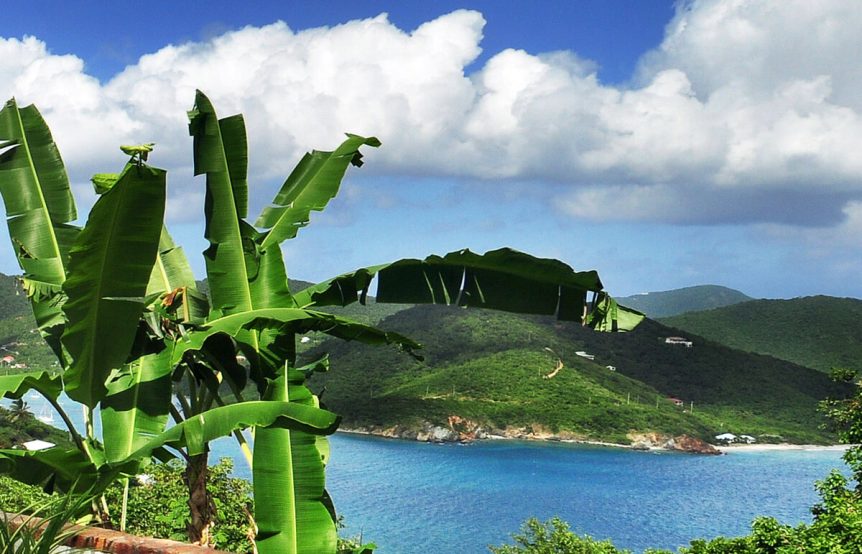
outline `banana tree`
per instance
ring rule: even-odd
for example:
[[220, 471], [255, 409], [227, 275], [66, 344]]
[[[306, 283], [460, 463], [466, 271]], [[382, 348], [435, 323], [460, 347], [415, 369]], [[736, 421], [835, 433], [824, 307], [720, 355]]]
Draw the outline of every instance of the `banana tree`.
[[[59, 412], [77, 445], [75, 451], [0, 452], [4, 467], [23, 480], [61, 489], [71, 486], [70, 476], [78, 475], [77, 484], [98, 490], [123, 474], [137, 469], [154, 454], [164, 457], [166, 445], [186, 457], [190, 470], [198, 471], [189, 489], [199, 495], [205, 474], [206, 444], [199, 436], [218, 436], [251, 425], [300, 428], [312, 434], [332, 433], [336, 416], [317, 408], [276, 401], [226, 406], [217, 395], [219, 371], [236, 377], [236, 360], [232, 342], [224, 355], [225, 338], [233, 334], [261, 333], [245, 327], [307, 330], [316, 329], [372, 342], [399, 340], [395, 335], [295, 309], [286, 314], [245, 312], [205, 324], [206, 300], [194, 291], [194, 281], [182, 251], [174, 246], [162, 224], [165, 193], [165, 172], [142, 163], [147, 151], [124, 146], [132, 158], [121, 174], [99, 174], [93, 180], [100, 195], [83, 230], [67, 225], [75, 212], [63, 164], [44, 121], [33, 106], [20, 109], [12, 99], [0, 113], [0, 188], [6, 205], [11, 238], [24, 274], [22, 280], [43, 335], [57, 354], [64, 372], [59, 377], [44, 373], [0, 377], [0, 395], [18, 399], [30, 389], [41, 393]], [[61, 390], [88, 410], [84, 432], [76, 429], [58, 401]], [[100, 405], [105, 442], [97, 441], [92, 430], [92, 411]], [[172, 382], [188, 375], [189, 389], [177, 395], [179, 408], [172, 403]], [[192, 514], [192, 528], [207, 527], [209, 514]], [[170, 434], [183, 429], [192, 429], [195, 440], [174, 440]], [[166, 431], [168, 415], [174, 415], [175, 426]], [[70, 205], [61, 211], [57, 203]]]
[[[211, 246], [204, 252], [210, 303], [198, 292], [186, 258], [162, 226], [164, 173], [143, 163], [153, 146], [123, 148], [133, 158], [121, 175], [102, 174], [93, 179], [101, 196], [83, 232], [68, 224], [75, 216], [62, 163], [48, 131], [34, 107], [19, 110], [12, 100], [0, 115], [0, 187], [6, 202], [10, 233], [40, 328], [66, 368], [62, 383], [70, 395], [91, 409], [100, 404], [105, 432], [103, 446], [87, 431], [78, 450], [95, 475], [110, 479], [152, 455], [163, 456], [165, 446], [180, 450], [187, 460], [193, 538], [205, 543], [210, 517], [205, 489], [207, 438], [256, 425], [253, 471], [260, 552], [332, 552], [335, 548], [335, 512], [324, 487], [324, 467], [328, 451], [325, 437], [338, 423], [305, 385], [308, 373], [327, 369], [326, 359], [305, 367], [295, 367], [295, 335], [316, 330], [347, 340], [396, 344], [409, 351], [418, 346], [407, 338], [316, 311], [314, 307], [364, 302], [372, 279], [378, 276], [378, 301], [451, 304], [555, 315], [606, 331], [621, 331], [634, 327], [642, 316], [619, 306], [604, 293], [596, 272], [575, 272], [565, 264], [504, 249], [477, 256], [467, 250], [360, 269], [292, 294], [288, 287], [280, 245], [308, 223], [311, 210], [322, 210], [336, 194], [348, 166], [362, 164], [361, 146], [379, 147], [378, 139], [350, 135], [334, 152], [312, 152], [303, 158], [253, 226], [246, 221], [248, 200], [246, 135], [242, 115], [219, 119], [208, 97], [198, 92], [189, 115], [196, 175], [206, 175], [205, 235]], [[112, 253], [133, 247], [141, 252], [122, 275], [117, 275]], [[40, 475], [63, 483], [61, 464], [46, 454]], [[150, 201], [148, 221], [137, 221], [138, 214], [122, 209]], [[0, 392], [12, 398], [22, 393], [29, 383], [12, 382]], [[91, 346], [106, 333], [117, 342], [104, 352]], [[129, 179], [147, 179], [159, 192], [126, 184]], [[236, 363], [238, 352], [248, 360], [248, 368]], [[259, 406], [284, 411], [278, 418]], [[107, 237], [95, 230], [107, 228], [117, 233]], [[234, 419], [213, 418], [218, 409]], [[134, 194], [150, 194], [134, 202], [127, 199]], [[176, 425], [164, 430], [169, 415]], [[4, 459], [13, 464], [21, 458], [11, 455]], [[223, 421], [210, 430], [208, 422]]]

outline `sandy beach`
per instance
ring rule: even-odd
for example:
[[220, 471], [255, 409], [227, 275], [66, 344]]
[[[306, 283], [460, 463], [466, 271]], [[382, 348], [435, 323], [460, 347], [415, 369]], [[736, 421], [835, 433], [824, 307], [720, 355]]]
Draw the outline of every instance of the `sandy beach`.
[[844, 451], [850, 448], [851, 445], [842, 444], [836, 445], [802, 445], [784, 443], [780, 444], [745, 444], [723, 445], [716, 445], [716, 448], [724, 453], [744, 451], [772, 451], [791, 450], [814, 451]]

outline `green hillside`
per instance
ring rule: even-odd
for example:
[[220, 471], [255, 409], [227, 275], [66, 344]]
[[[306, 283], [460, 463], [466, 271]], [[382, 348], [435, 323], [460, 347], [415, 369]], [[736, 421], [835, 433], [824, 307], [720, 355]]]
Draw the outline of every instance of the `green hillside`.
[[[423, 363], [391, 348], [377, 348], [327, 339], [322, 335], [312, 335], [299, 348], [305, 358], [331, 351], [333, 371], [313, 377], [312, 386], [322, 391], [324, 403], [345, 416], [346, 427], [443, 424], [451, 414], [474, 420], [490, 430], [529, 428], [585, 438], [626, 442], [629, 431], [692, 434], [706, 439], [725, 431], [758, 435], [779, 435], [794, 442], [829, 442], [832, 438], [818, 427], [817, 402], [827, 396], [840, 396], [843, 390], [822, 374], [801, 365], [822, 369], [840, 363], [853, 367], [859, 351], [858, 324], [862, 301], [821, 297], [788, 302], [795, 308], [783, 316], [771, 311], [779, 301], [757, 301], [686, 316], [731, 313], [723, 323], [714, 323], [715, 329], [739, 329], [738, 337], [754, 341], [760, 328], [768, 329], [762, 336], [789, 349], [801, 345], [794, 354], [801, 366], [779, 360], [777, 352], [760, 349], [776, 357], [747, 353], [718, 344], [732, 339], [705, 331], [677, 331], [648, 319], [632, 334], [601, 334], [545, 318], [442, 307], [374, 304], [335, 308], [331, 311], [411, 336], [425, 344]], [[0, 345], [31, 369], [50, 368], [55, 360], [37, 333], [25, 297], [16, 294], [15, 278], [0, 276]], [[693, 348], [665, 344], [664, 337], [682, 334], [694, 342]], [[671, 396], [684, 400], [686, 411], [667, 400]], [[592, 361], [575, 354], [580, 350], [596, 356]], [[806, 346], [801, 338], [821, 337]], [[807, 357], [800, 355], [818, 348], [818, 354]], [[749, 313], [747, 306], [767, 306]], [[291, 282], [296, 291], [306, 283]], [[758, 314], [770, 325], [756, 323]], [[563, 368], [549, 379], [559, 362]], [[715, 342], [700, 338], [696, 334], [710, 336]]]
[[4, 320], [16, 316], [30, 314], [30, 309], [29, 304], [18, 283], [18, 278], [0, 273], [0, 320]]
[[686, 314], [662, 319], [663, 323], [691, 333], [695, 333], [740, 350], [764, 354], [823, 371], [828, 371], [833, 367], [846, 367], [862, 371], [862, 300], [821, 296], [814, 296], [789, 300], [759, 300], [713, 310]]
[[[11, 355], [15, 360], [13, 364], [25, 364], [27, 369], [47, 369], [54, 367], [56, 359], [39, 334], [36, 330], [36, 326], [29, 303], [21, 290], [16, 277], [0, 274], [0, 358]], [[0, 369], [0, 375], [7, 371], [20, 372], [21, 368], [10, 368], [8, 364], [1, 364]]]
[[[307, 359], [328, 350], [334, 369], [313, 379], [327, 406], [344, 416], [346, 427], [444, 424], [451, 415], [471, 419], [490, 429], [531, 426], [587, 438], [625, 442], [630, 431], [692, 434], [706, 439], [725, 431], [758, 435], [778, 435], [795, 442], [828, 442], [832, 438], [818, 427], [817, 402], [825, 397], [842, 395], [845, 391], [817, 371], [767, 357], [743, 353], [693, 336], [694, 347], [665, 344], [664, 338], [679, 333], [648, 320], [632, 334], [596, 334], [573, 324], [561, 324], [545, 318], [432, 306], [417, 306], [400, 311], [382, 321], [381, 326], [413, 337], [425, 345], [423, 363], [394, 350], [326, 340], [306, 354]], [[564, 366], [552, 379], [544, 378], [555, 370], [559, 356]], [[686, 409], [673, 405], [668, 396], [683, 399]], [[596, 356], [593, 362], [575, 354], [580, 350]]]
[[618, 298], [619, 303], [638, 310], [646, 314], [653, 319], [666, 317], [692, 311], [698, 311], [722, 307], [748, 301], [752, 299], [740, 291], [717, 285], [701, 285], [666, 291], [645, 293], [626, 297]]

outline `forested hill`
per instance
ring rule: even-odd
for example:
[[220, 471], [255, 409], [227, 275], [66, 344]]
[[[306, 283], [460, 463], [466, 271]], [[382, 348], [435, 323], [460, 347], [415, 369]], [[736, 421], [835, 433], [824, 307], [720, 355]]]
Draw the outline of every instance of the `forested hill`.
[[10, 276], [0, 273], [0, 320], [21, 315], [26, 315], [30, 313], [30, 309], [29, 304], [18, 282], [18, 277]]
[[862, 371], [862, 300], [821, 296], [813, 296], [788, 300], [759, 300], [713, 310], [685, 314], [662, 319], [663, 323], [691, 333], [695, 333], [741, 350], [765, 354], [827, 372], [833, 367], [845, 367]]
[[19, 283], [17, 277], [0, 274], [0, 357], [11, 356], [15, 359], [7, 365], [12, 366], [20, 364], [25, 367], [12, 369], [48, 369], [56, 366], [56, 359], [42, 339], [40, 334], [35, 330], [36, 326], [29, 303]]
[[[333, 370], [314, 377], [313, 388], [324, 389], [323, 402], [345, 417], [345, 426], [384, 427], [398, 425], [444, 424], [451, 415], [468, 418], [491, 428], [530, 427], [561, 431], [588, 438], [625, 442], [629, 431], [687, 433], [710, 439], [724, 431], [764, 436], [777, 435], [795, 442], [827, 442], [833, 439], [818, 427], [822, 420], [816, 411], [818, 400], [846, 392], [820, 372], [769, 357], [743, 352], [691, 335], [692, 346], [665, 343], [666, 338], [680, 333], [648, 319], [634, 332], [622, 334], [597, 334], [574, 324], [561, 324], [547, 318], [433, 306], [416, 306], [398, 312], [379, 323], [384, 328], [398, 331], [423, 342], [425, 361], [419, 362], [392, 348], [374, 347], [314, 338], [307, 358], [330, 351]], [[683, 400], [684, 408], [672, 404], [670, 396]], [[577, 352], [594, 356], [592, 361]]]
[[726, 306], [748, 301], [753, 299], [738, 290], [716, 285], [701, 285], [666, 291], [645, 293], [616, 299], [623, 305], [639, 310], [654, 319], [680, 314], [687, 312], [704, 310]]

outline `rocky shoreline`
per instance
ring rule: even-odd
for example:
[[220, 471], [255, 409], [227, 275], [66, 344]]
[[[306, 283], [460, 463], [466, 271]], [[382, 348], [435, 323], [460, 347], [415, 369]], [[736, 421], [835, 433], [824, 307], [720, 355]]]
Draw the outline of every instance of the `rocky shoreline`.
[[647, 451], [654, 450], [671, 451], [713, 455], [719, 455], [723, 452], [712, 445], [697, 438], [686, 435], [675, 436], [657, 433], [629, 433], [627, 437], [631, 442], [627, 444], [612, 443], [593, 440], [577, 434], [564, 431], [555, 433], [541, 425], [531, 425], [523, 427], [507, 427], [503, 429], [484, 428], [476, 422], [454, 415], [449, 417], [446, 425], [424, 422], [417, 426], [396, 425], [388, 427], [376, 426], [363, 426], [339, 429], [342, 432], [435, 443], [469, 443], [479, 440], [514, 440], [547, 441], [615, 447]]

